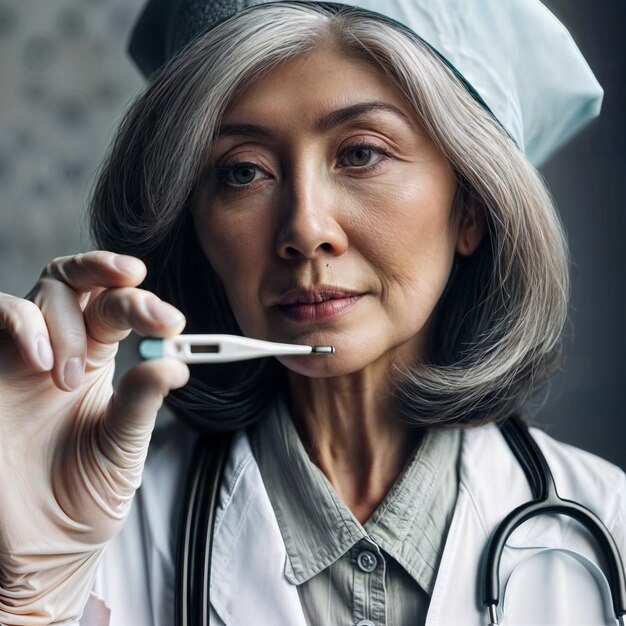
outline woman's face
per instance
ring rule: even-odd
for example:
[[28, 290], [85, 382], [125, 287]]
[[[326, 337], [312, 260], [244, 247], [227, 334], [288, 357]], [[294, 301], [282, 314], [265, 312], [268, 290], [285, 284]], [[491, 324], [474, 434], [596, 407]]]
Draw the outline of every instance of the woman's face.
[[469, 255], [478, 243], [474, 226], [461, 224], [451, 210], [456, 189], [455, 178], [445, 159], [418, 123], [401, 95], [380, 70], [365, 62], [328, 49], [320, 49], [281, 65], [250, 86], [226, 112], [211, 157], [211, 174], [199, 193], [194, 219], [199, 239], [208, 259], [222, 281], [236, 319], [245, 335], [278, 342], [335, 346], [335, 355], [280, 358], [292, 370], [311, 377], [346, 375], [379, 364], [386, 368], [392, 359], [414, 358], [427, 346], [430, 316], [445, 286], [456, 251]]

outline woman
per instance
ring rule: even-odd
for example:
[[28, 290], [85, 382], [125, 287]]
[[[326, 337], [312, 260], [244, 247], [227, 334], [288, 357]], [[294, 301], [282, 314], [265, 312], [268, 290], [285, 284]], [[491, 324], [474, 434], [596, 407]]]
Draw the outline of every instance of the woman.
[[[27, 300], [3, 298], [2, 454], [11, 489], [2, 492], [2, 623], [171, 624], [174, 621], [174, 556], [184, 483], [196, 435], [179, 424], [160, 434], [143, 471], [156, 409], [167, 392], [187, 384], [188, 368], [172, 358], [135, 366], [110, 395], [115, 346], [131, 330], [164, 338], [181, 332], [228, 332], [281, 342], [335, 346], [336, 354], [195, 370], [188, 385], [170, 397], [180, 416], [205, 431], [236, 430], [222, 482], [212, 545], [211, 624], [481, 624], [486, 622], [475, 582], [485, 543], [499, 521], [532, 494], [523, 471], [493, 423], [521, 410], [535, 387], [558, 363], [559, 337], [566, 313], [567, 261], [563, 232], [541, 182], [520, 148], [539, 159], [578, 124], [600, 93], [584, 68], [577, 66], [591, 93], [583, 107], [557, 107], [550, 138], [515, 108], [501, 79], [523, 79], [501, 67], [485, 83], [497, 120], [474, 89], [482, 73], [462, 76], [402, 24], [338, 4], [270, 2], [236, 13], [206, 30], [164, 68], [128, 113], [100, 177], [91, 208], [95, 235], [104, 251], [53, 260]], [[608, 609], [598, 547], [567, 517], [536, 518], [514, 533], [501, 561], [507, 603], [498, 605], [504, 623], [599, 623]], [[626, 482], [622, 471], [535, 433], [563, 495], [587, 504], [605, 522], [623, 551], [626, 543]], [[511, 26], [529, 5], [534, 28], [556, 28], [554, 19], [534, 3], [490, 3], [492, 13]], [[465, 29], [450, 49], [486, 55], [472, 24], [484, 25], [484, 5], [463, 5]], [[173, 48], [202, 28], [203, 8], [184, 2], [173, 31]], [[438, 25], [450, 23], [451, 6], [415, 7]], [[217, 436], [202, 440], [206, 456]]]

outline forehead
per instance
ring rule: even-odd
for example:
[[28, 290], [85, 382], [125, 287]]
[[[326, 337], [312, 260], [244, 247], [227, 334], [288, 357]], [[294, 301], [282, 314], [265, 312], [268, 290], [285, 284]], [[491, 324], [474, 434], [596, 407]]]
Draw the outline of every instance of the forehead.
[[416, 116], [398, 89], [380, 67], [371, 62], [331, 48], [323, 47], [297, 56], [273, 68], [244, 89], [227, 109], [223, 117], [224, 123], [246, 120], [270, 121], [274, 123], [296, 117], [303, 121], [316, 118], [327, 111], [346, 107], [358, 102], [378, 102], [388, 104], [410, 120]]

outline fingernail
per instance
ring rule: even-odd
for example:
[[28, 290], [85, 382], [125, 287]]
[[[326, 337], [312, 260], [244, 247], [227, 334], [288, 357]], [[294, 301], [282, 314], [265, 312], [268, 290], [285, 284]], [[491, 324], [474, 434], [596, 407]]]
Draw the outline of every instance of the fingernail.
[[64, 383], [67, 388], [72, 390], [77, 388], [81, 384], [83, 373], [83, 369], [81, 359], [77, 357], [69, 359], [65, 366], [63, 375]]
[[113, 259], [113, 264], [117, 269], [127, 273], [135, 275], [140, 273], [144, 271], [144, 266], [142, 262], [134, 257], [117, 255]]
[[39, 361], [42, 367], [47, 371], [52, 369], [54, 360], [53, 354], [50, 343], [47, 337], [40, 335], [36, 341], [36, 345]]
[[166, 324], [174, 327], [184, 320], [184, 316], [174, 307], [168, 303], [154, 299], [150, 299], [147, 304], [148, 311], [155, 321]]

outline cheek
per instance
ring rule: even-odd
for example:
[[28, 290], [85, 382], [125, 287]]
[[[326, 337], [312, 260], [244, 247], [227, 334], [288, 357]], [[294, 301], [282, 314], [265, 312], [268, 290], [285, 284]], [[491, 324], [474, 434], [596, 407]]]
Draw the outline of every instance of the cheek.
[[232, 309], [240, 325], [246, 326], [244, 317], [255, 309], [250, 302], [258, 295], [265, 259], [267, 259], [267, 241], [268, 233], [257, 223], [249, 218], [243, 219], [235, 215], [219, 215], [218, 211], [210, 212], [205, 210], [196, 212], [194, 221], [199, 241], [204, 253], [223, 285]]
[[367, 196], [367, 204], [362, 212], [359, 231], [363, 234], [359, 246], [367, 257], [377, 264], [382, 277], [392, 284], [412, 291], [417, 290], [423, 296], [441, 291], [445, 285], [454, 257], [457, 232], [456, 221], [451, 217], [455, 191], [454, 181], [447, 177], [443, 185], [436, 177], [415, 178], [404, 184], [390, 184], [372, 190]]

